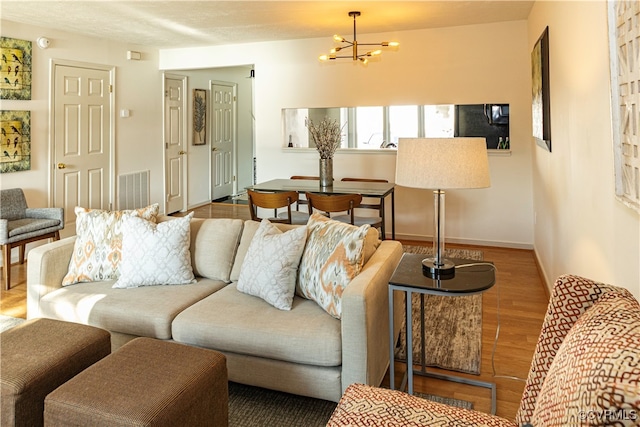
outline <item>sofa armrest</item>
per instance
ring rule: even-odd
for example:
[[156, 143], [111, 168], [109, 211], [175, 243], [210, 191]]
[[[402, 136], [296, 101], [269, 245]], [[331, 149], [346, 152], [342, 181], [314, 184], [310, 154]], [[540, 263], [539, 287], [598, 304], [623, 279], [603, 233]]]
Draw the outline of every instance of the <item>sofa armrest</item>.
[[385, 240], [379, 246], [358, 276], [351, 281], [345, 289], [342, 298], [342, 318], [341, 322], [342, 340], [342, 392], [352, 383], [380, 384], [389, 365], [389, 324], [388, 283], [403, 254], [402, 246], [398, 241]]
[[28, 254], [27, 273], [27, 319], [40, 317], [40, 301], [43, 296], [57, 289], [62, 287], [62, 280], [67, 273], [74, 247], [76, 236], [72, 236], [67, 238], [50, 243], [31, 249]]

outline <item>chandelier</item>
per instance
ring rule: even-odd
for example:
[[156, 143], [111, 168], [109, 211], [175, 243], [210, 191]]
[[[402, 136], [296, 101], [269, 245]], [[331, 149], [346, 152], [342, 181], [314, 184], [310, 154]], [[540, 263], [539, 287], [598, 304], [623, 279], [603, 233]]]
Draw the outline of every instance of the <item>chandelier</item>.
[[[356, 18], [361, 15], [361, 11], [352, 11], [347, 14], [353, 17], [353, 41], [350, 41], [339, 35], [334, 35], [333, 38], [337, 42], [342, 44], [333, 48], [329, 54], [322, 55], [318, 58], [322, 61], [327, 61], [342, 58], [350, 58], [355, 61], [358, 60], [365, 64], [368, 62], [368, 58], [382, 54], [382, 49], [371, 50], [361, 53], [358, 50], [359, 46], [370, 46], [393, 47], [399, 46], [399, 43], [394, 41], [375, 43], [358, 43], [356, 36]], [[352, 49], [351, 55], [336, 55], [336, 53], [348, 48]]]

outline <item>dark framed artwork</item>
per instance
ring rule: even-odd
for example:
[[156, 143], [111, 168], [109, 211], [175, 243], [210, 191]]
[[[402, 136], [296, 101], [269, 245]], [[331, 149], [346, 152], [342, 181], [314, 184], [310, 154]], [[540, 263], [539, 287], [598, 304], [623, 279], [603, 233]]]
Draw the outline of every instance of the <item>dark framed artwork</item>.
[[609, 1], [608, 6], [608, 13], [612, 110], [612, 118], [615, 188], [616, 199], [640, 214], [640, 123], [637, 118], [640, 107], [640, 94], [636, 88], [640, 79], [640, 72], [637, 61], [637, 49], [640, 36], [640, 26], [637, 17], [640, 12], [640, 4], [636, 2], [629, 2]]
[[206, 117], [207, 105], [206, 101], [207, 97], [207, 91], [203, 89], [193, 89], [193, 145], [206, 145], [206, 132], [207, 122]]
[[0, 44], [1, 59], [0, 68], [0, 99], [13, 100], [31, 100], [32, 65], [32, 45], [31, 41], [22, 40], [5, 37], [0, 37]]
[[547, 26], [535, 44], [531, 54], [532, 74], [532, 115], [533, 137], [537, 144], [551, 152], [552, 150], [551, 139], [550, 116], [550, 99], [549, 76], [549, 29]]
[[0, 130], [2, 139], [0, 145], [0, 173], [23, 171], [31, 169], [30, 120], [30, 111], [10, 111], [2, 110], [0, 113]]

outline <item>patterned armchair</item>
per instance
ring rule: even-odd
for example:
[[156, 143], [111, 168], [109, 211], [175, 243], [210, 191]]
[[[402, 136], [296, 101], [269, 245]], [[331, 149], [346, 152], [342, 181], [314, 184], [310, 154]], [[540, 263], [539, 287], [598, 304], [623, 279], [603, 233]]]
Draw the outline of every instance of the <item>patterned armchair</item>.
[[605, 425], [640, 426], [640, 303], [625, 289], [592, 281], [578, 276], [566, 275], [557, 279], [550, 300], [516, 419], [511, 420], [471, 410], [462, 409], [426, 400], [400, 392], [357, 384], [351, 385], [345, 392], [327, 426], [381, 426], [392, 427], [445, 425], [450, 426], [552, 426]]
[[0, 190], [0, 246], [2, 244], [4, 281], [6, 291], [10, 289], [11, 248], [19, 246], [19, 262], [24, 264], [25, 245], [36, 240], [51, 238], [59, 240], [59, 230], [64, 227], [64, 212], [62, 208], [28, 208], [22, 188]]

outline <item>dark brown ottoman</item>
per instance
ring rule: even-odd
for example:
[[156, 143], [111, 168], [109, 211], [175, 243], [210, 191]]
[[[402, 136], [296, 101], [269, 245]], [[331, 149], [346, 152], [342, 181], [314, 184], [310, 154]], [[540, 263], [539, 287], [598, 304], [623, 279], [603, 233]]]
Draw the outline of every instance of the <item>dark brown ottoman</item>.
[[109, 354], [111, 348], [109, 332], [95, 327], [49, 319], [32, 319], [0, 334], [0, 390], [1, 410], [0, 426], [43, 426], [43, 416], [44, 402], [46, 395], [83, 370]]
[[99, 362], [84, 371], [48, 395], [45, 401], [44, 420], [46, 426], [181, 426], [228, 426], [228, 392], [226, 358], [220, 352], [149, 338], [136, 338]]

